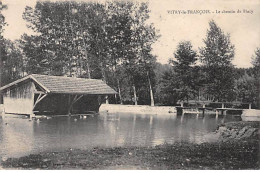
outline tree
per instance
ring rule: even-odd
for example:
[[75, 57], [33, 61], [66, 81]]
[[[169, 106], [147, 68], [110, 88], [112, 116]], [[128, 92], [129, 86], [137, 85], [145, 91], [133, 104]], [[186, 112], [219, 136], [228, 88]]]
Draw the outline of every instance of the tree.
[[[147, 3], [113, 1], [104, 3], [105, 4], [91, 2], [87, 3], [67, 2], [37, 2], [35, 9], [27, 7], [24, 14], [24, 19], [29, 22], [29, 27], [33, 29], [37, 34], [33, 36], [24, 35], [21, 41], [25, 53], [28, 58], [28, 73], [34, 72], [47, 74], [64, 75], [102, 79], [109, 85], [118, 90], [119, 94], [120, 102], [122, 102], [123, 98], [122, 88], [128, 88], [123, 90], [131, 93], [128, 95], [134, 95], [135, 104], [137, 104], [137, 97], [143, 93], [144, 88], [153, 95], [152, 89], [154, 75], [152, 70], [155, 59], [151, 54], [151, 45], [157, 38], [154, 27], [147, 22], [149, 12]], [[144, 84], [140, 80], [144, 75], [146, 79]], [[129, 81], [125, 81], [127, 76]], [[35, 66], [37, 68], [30, 68]]]
[[257, 48], [255, 52], [255, 54], [252, 58], [252, 64], [255, 70], [255, 74], [259, 74], [260, 70], [260, 48]]
[[260, 48], [257, 48], [255, 52], [255, 54], [252, 59], [254, 60], [252, 61], [254, 73], [255, 79], [255, 83], [256, 91], [255, 96], [256, 94], [256, 100], [258, 109], [260, 109]]
[[25, 60], [22, 51], [19, 46], [19, 42], [17, 41], [12, 41], [4, 39], [5, 51], [5, 61], [3, 61], [2, 76], [3, 74], [2, 80], [2, 84], [5, 85], [24, 76], [25, 72], [24, 70], [25, 62]]
[[29, 36], [25, 34], [24, 34], [19, 42], [20, 42], [22, 50], [26, 56], [26, 60], [27, 62], [25, 68], [26, 73], [31, 74], [35, 73], [36, 74], [52, 74], [51, 68], [55, 65], [51, 63], [54, 62], [50, 59], [53, 58], [54, 54], [53, 52], [47, 49], [46, 48], [45, 40], [44, 37], [38, 36]]
[[[82, 70], [84, 55], [83, 49], [85, 49], [83, 41], [84, 41], [83, 37], [85, 37], [79, 29], [79, 22], [74, 20], [75, 16], [80, 16], [73, 12], [77, 9], [71, 8], [77, 5], [77, 3], [67, 2], [59, 2], [55, 3], [45, 2], [37, 2], [35, 9], [27, 6], [23, 15], [24, 19], [29, 22], [28, 27], [33, 29], [36, 35], [30, 36], [25, 35], [22, 37], [23, 49], [25, 53], [29, 60], [28, 60], [33, 66], [35, 62], [36, 64], [35, 72], [40, 73], [58, 75], [78, 76], [79, 77], [83, 74]], [[84, 13], [86, 6], [77, 6], [77, 8], [83, 8], [82, 11]], [[29, 64], [29, 72], [31, 72], [30, 69], [30, 63]]]
[[[5, 59], [4, 55], [6, 54], [5, 51], [4, 39], [2, 34], [3, 32], [3, 28], [6, 24], [5, 22], [5, 18], [2, 14], [2, 10], [6, 9], [8, 7], [1, 2], [3, 1], [0, 1], [0, 88], [2, 85], [2, 76], [3, 62]], [[0, 92], [0, 105], [2, 102], [2, 97]]]
[[256, 93], [256, 88], [257, 90], [255, 83], [256, 82], [253, 76], [249, 76], [249, 75], [245, 73], [244, 75], [239, 78], [240, 79], [235, 80], [235, 88], [237, 100], [242, 102], [246, 102], [255, 103], [257, 98]]
[[[0, 1], [0, 40], [3, 41], [3, 34], [2, 36], [4, 29], [2, 28], [6, 25], [5, 18], [2, 13], [3, 10], [7, 9], [7, 6], [2, 3], [2, 1]], [[0, 48], [2, 49], [2, 44]]]
[[180, 96], [181, 101], [182, 100], [186, 99], [187, 101], [197, 92], [195, 88], [196, 84], [194, 80], [196, 76], [193, 76], [194, 72], [194, 66], [196, 62], [197, 58], [196, 57], [196, 52], [192, 48], [191, 42], [187, 41], [183, 41], [178, 44], [176, 52], [174, 53], [176, 60], [177, 61], [171, 60], [169, 61], [173, 64], [176, 75], [176, 82], [175, 86]]
[[232, 100], [233, 98], [234, 78], [232, 74], [234, 67], [231, 62], [234, 57], [234, 45], [230, 41], [230, 35], [225, 33], [218, 27], [214, 20], [209, 22], [210, 29], [207, 32], [207, 37], [204, 41], [205, 47], [200, 48], [201, 60], [202, 64], [205, 66], [206, 80], [206, 88], [208, 94], [213, 96], [213, 100], [217, 101]]
[[156, 98], [160, 104], [169, 106], [176, 105], [176, 104], [180, 97], [180, 93], [177, 88], [176, 90], [176, 85], [177, 75], [173, 68], [174, 67], [168, 67], [162, 71], [162, 74], [158, 80], [156, 91]]
[[[133, 92], [135, 105], [137, 105], [137, 97], [144, 93], [145, 87], [150, 94], [150, 104], [154, 106], [153, 89], [153, 79], [150, 78], [155, 77], [153, 70], [156, 61], [154, 56], [151, 55], [151, 45], [160, 37], [156, 34], [154, 26], [146, 22], [149, 18], [149, 11], [147, 3], [139, 3], [141, 4], [136, 3], [131, 5], [129, 18], [128, 25], [130, 28], [127, 38], [127, 45], [128, 50], [127, 54], [124, 54], [122, 64], [126, 70], [130, 80]], [[142, 78], [146, 75], [146, 79]]]

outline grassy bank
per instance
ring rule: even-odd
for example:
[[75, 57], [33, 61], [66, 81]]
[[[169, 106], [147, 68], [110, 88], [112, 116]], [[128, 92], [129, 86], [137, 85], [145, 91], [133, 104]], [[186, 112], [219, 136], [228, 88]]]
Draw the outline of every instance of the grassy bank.
[[[253, 138], [247, 139], [231, 140], [223, 142], [197, 144], [185, 143], [165, 144], [150, 148], [151, 147], [128, 147], [106, 148], [95, 148], [91, 150], [84, 150], [72, 149], [62, 152], [50, 152], [37, 154], [19, 158], [10, 158], [2, 162], [1, 164], [4, 169], [12, 168], [10, 169], [260, 169], [259, 140], [259, 138]], [[229, 123], [225, 126], [239, 130], [246, 126], [256, 127], [259, 128], [259, 123]]]

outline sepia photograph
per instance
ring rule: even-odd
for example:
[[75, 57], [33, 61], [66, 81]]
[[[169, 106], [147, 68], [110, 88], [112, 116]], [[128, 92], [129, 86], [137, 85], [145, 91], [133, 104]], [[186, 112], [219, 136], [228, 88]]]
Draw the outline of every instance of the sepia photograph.
[[146, 170], [260, 170], [260, 0], [247, 1], [243, 0], [184, 0], [23, 0], [0, 0], [0, 172], [12, 170]]

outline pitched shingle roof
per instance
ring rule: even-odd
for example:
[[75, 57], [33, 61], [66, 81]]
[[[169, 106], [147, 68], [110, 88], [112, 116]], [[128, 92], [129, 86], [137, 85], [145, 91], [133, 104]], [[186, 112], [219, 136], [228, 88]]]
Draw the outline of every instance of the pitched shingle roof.
[[80, 94], [116, 94], [117, 92], [115, 91], [101, 80], [95, 79], [76, 78], [72, 77], [56, 76], [43, 75], [33, 74], [21, 79], [20, 79], [0, 88], [0, 90], [3, 90], [12, 86], [28, 79], [31, 79], [39, 85], [48, 93], [61, 93]]

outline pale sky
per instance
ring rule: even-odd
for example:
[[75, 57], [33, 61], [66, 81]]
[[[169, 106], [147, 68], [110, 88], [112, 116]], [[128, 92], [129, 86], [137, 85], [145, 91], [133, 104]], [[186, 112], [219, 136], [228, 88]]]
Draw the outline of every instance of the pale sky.
[[[257, 47], [260, 47], [260, 0], [206, 0], [187, 0], [183, 1], [171, 0], [149, 0], [149, 7], [151, 11], [150, 16], [150, 20], [160, 32], [161, 37], [153, 46], [153, 54], [158, 55], [157, 60], [162, 63], [167, 63], [169, 58], [173, 57], [173, 53], [176, 49], [177, 44], [181, 41], [186, 40], [191, 41], [192, 44], [195, 50], [203, 46], [203, 41], [206, 37], [206, 31], [209, 27], [208, 22], [212, 19], [220, 26], [225, 33], [230, 33], [231, 41], [235, 46], [235, 57], [233, 63], [238, 67], [251, 67], [251, 58]], [[27, 28], [25, 22], [22, 18], [22, 13], [26, 5], [34, 7], [36, 0], [2, 0], [9, 8], [2, 13], [5, 15], [8, 25], [5, 29], [4, 37], [12, 40], [19, 39], [22, 34], [31, 32]], [[167, 12], [170, 10], [183, 10], [187, 12], [187, 10], [209, 10], [211, 14], [174, 14]], [[235, 11], [236, 13], [224, 13], [216, 14], [216, 10], [222, 12], [223, 10], [230, 11]], [[249, 11], [251, 13], [244, 13], [243, 10]], [[237, 13], [238, 9], [242, 13]], [[79, 0], [83, 2], [88, 0]]]

